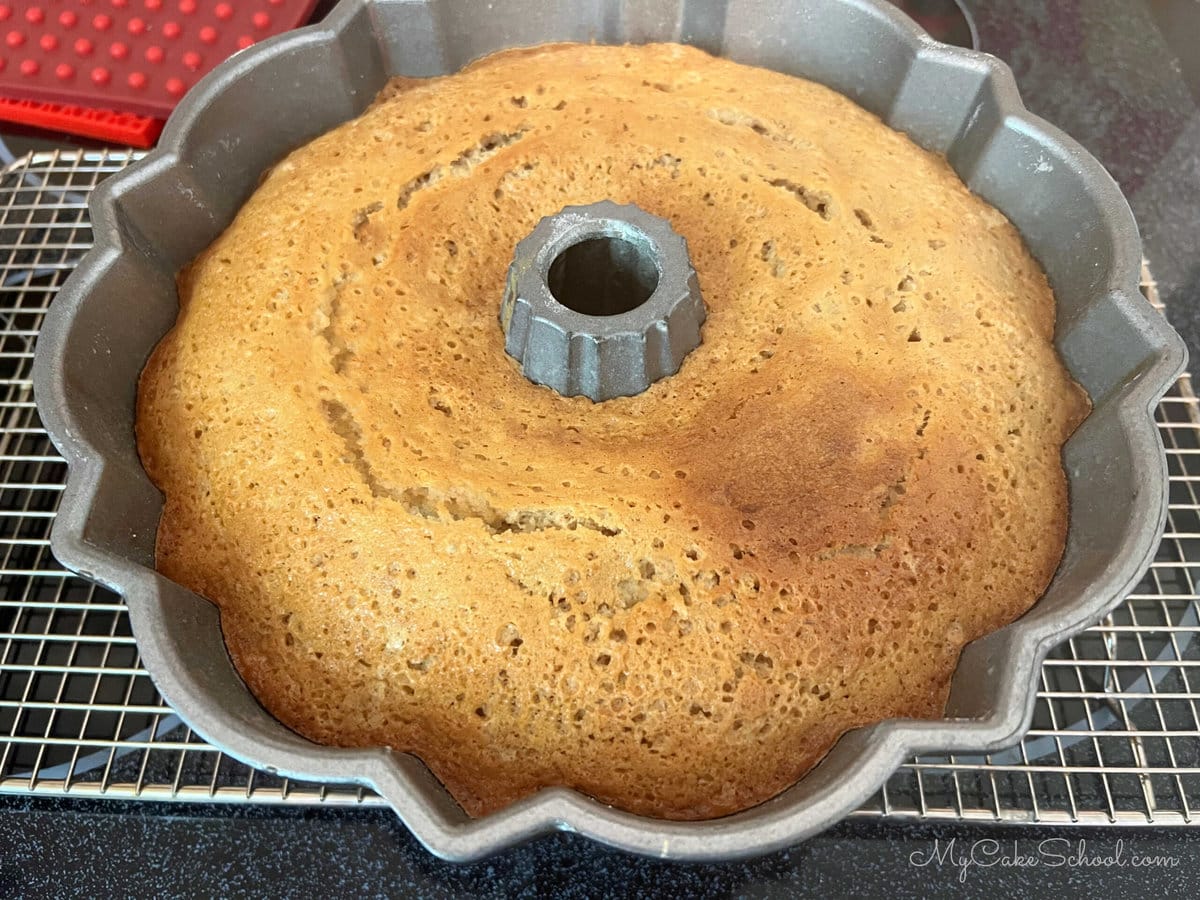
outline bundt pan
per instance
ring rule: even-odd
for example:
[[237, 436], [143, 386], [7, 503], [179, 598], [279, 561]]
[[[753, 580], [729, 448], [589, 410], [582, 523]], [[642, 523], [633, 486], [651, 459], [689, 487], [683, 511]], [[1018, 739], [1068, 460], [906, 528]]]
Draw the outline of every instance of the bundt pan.
[[[238, 55], [203, 80], [179, 105], [154, 153], [96, 189], [91, 204], [96, 244], [48, 311], [37, 350], [34, 384], [42, 420], [71, 467], [51, 543], [64, 565], [124, 595], [144, 663], [165, 698], [196, 731], [220, 749], [256, 767], [300, 779], [365, 785], [381, 794], [429, 851], [451, 860], [472, 860], [554, 829], [571, 830], [630, 852], [677, 859], [718, 860], [768, 852], [812, 836], [858, 807], [913, 753], [983, 752], [1016, 743], [1031, 720], [1039, 667], [1050, 648], [1094, 622], [1124, 598], [1150, 563], [1164, 527], [1168, 470], [1151, 412], [1186, 362], [1182, 341], [1138, 294], [1140, 244], [1132, 214], [1112, 179], [1076, 142], [1024, 110], [1007, 67], [993, 57], [938, 44], [883, 0], [491, 0], [344, 0], [324, 23], [266, 41]], [[1043, 597], [1021, 620], [966, 647], [954, 678], [945, 718], [933, 721], [890, 720], [847, 733], [812, 772], [777, 798], [734, 816], [703, 822], [660, 821], [620, 812], [565, 788], [548, 789], [484, 818], [470, 819], [416, 757], [384, 749], [337, 749], [309, 743], [271, 718], [248, 692], [225, 653], [216, 606], [155, 572], [153, 546], [163, 500], [138, 461], [133, 428], [136, 381], [148, 355], [176, 317], [175, 273], [223, 231], [265, 170], [287, 151], [361, 112], [390, 75], [427, 76], [450, 72], [498, 48], [567, 40], [609, 42], [682, 41], [745, 62], [816, 80], [842, 92], [931, 150], [945, 154], [967, 185], [1009, 216], [1047, 272], [1059, 302], [1056, 345], [1071, 372], [1093, 398], [1094, 410], [1064, 448], [1072, 504], [1065, 558]]]

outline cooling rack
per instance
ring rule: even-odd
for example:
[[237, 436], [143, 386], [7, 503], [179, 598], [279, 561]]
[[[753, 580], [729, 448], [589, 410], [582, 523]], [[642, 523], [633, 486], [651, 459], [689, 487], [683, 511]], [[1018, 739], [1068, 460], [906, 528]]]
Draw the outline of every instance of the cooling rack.
[[[270, 804], [380, 805], [382, 800], [368, 790], [291, 781], [249, 768], [216, 750], [190, 731], [161, 699], [141, 665], [122, 599], [65, 571], [50, 554], [48, 539], [67, 468], [40, 427], [29, 376], [38, 330], [51, 299], [92, 241], [86, 206], [89, 191], [139, 154], [79, 151], [33, 154], [0, 171], [0, 793], [52, 796]], [[1122, 606], [1096, 626], [1055, 651], [1043, 666], [1033, 728], [1018, 747], [989, 755], [920, 756], [905, 764], [856, 815], [1013, 823], [1180, 824], [1193, 823], [1200, 804], [1200, 601], [1195, 580], [1200, 575], [1200, 405], [1185, 374], [1156, 410], [1170, 468], [1170, 506], [1167, 530], [1151, 570]], [[1147, 274], [1142, 289], [1157, 304], [1157, 292]]]

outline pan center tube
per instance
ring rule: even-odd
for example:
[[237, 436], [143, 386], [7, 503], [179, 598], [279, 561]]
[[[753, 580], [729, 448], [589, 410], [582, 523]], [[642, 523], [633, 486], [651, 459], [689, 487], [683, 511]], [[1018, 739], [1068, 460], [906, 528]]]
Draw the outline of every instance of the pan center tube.
[[550, 387], [564, 396], [586, 396], [595, 402], [641, 393], [657, 380], [677, 372], [687, 354], [700, 344], [705, 308], [685, 240], [664, 220], [635, 206], [604, 201], [584, 206], [572, 206], [544, 219], [516, 247], [499, 313], [507, 351], [530, 381]]

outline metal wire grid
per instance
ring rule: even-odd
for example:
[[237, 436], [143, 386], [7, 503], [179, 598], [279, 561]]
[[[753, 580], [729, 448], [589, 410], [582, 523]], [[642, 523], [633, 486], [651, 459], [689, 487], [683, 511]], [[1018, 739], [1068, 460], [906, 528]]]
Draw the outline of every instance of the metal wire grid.
[[[48, 538], [66, 470], [41, 427], [31, 395], [30, 371], [34, 344], [46, 307], [91, 240], [85, 196], [101, 179], [137, 158], [129, 153], [38, 153], [0, 172], [0, 793], [268, 803], [381, 804], [380, 797], [361, 789], [289, 781], [242, 765], [199, 739], [163, 704], [141, 664], [121, 599], [63, 570], [49, 554]], [[1200, 601], [1195, 578], [1200, 574], [1200, 406], [1185, 375], [1159, 407], [1156, 416], [1168, 451], [1171, 497], [1168, 529], [1150, 572], [1123, 606], [1096, 626], [1057, 650], [1043, 667], [1034, 727], [1019, 747], [985, 756], [921, 756], [904, 766], [857, 815], [1037, 823], [1190, 824], [1200, 808]], [[1148, 276], [1144, 288], [1153, 302], [1158, 297]]]

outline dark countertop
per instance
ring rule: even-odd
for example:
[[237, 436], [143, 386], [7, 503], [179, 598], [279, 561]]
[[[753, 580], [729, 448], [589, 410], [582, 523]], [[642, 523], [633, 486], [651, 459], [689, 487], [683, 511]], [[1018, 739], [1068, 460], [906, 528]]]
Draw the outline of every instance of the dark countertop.
[[[1105, 898], [1183, 897], [1200, 895], [1200, 829], [1049, 829], [905, 825], [856, 821], [844, 824], [796, 848], [748, 862], [719, 865], [689, 865], [634, 858], [571, 835], [553, 835], [486, 861], [465, 866], [442, 863], [423, 851], [392, 815], [384, 811], [256, 808], [168, 807], [107, 802], [37, 803], [10, 800], [8, 814], [0, 817], [0, 897], [13, 896], [247, 896], [457, 897], [461, 896], [676, 897], [890, 896], [895, 898], [984, 897], [1047, 895], [1078, 896], [1087, 885], [1102, 884]], [[980, 864], [964, 867], [949, 861], [972, 853]], [[936, 843], [948, 855], [944, 865], [931, 858]], [[1067, 866], [1070, 855], [1082, 856], [1085, 861]]]
[[1010, 63], [1028, 108], [1066, 130], [1104, 163], [1128, 197], [1143, 237], [1145, 253], [1171, 320], [1192, 348], [1192, 373], [1200, 356], [1200, 190], [1200, 16], [1200, 7], [1186, 0], [1057, 0], [1048, 4], [1023, 0], [1009, 3], [969, 0], [963, 3], [975, 14], [982, 47]]
[[[674, 896], [890, 895], [898, 898], [959, 895], [995, 897], [1103, 892], [1105, 896], [1200, 896], [1200, 829], [953, 826], [853, 819], [792, 850], [758, 860], [717, 866], [681, 865], [631, 858], [569, 835], [554, 835], [471, 867], [447, 865], [425, 853], [391, 814], [383, 810], [251, 808], [0, 798], [0, 896], [48, 896], [473, 895]], [[982, 47], [1009, 61], [1029, 107], [1075, 136], [1104, 162], [1126, 191], [1145, 237], [1146, 253], [1171, 316], [1192, 350], [1193, 372], [1200, 357], [1200, 57], [1200, 7], [1192, 0], [965, 0], [977, 21]], [[974, 850], [982, 865], [919, 864], [953, 838], [955, 859]], [[1084, 861], [1062, 866], [1058, 854], [1077, 853], [1085, 840]], [[1159, 855], [1172, 858], [1147, 867], [1133, 864]], [[19, 153], [29, 144], [13, 137], [9, 144]]]

